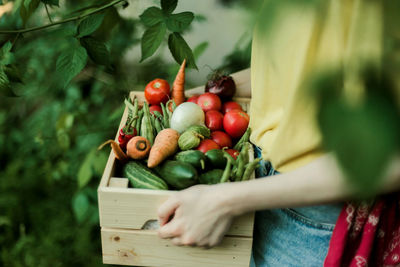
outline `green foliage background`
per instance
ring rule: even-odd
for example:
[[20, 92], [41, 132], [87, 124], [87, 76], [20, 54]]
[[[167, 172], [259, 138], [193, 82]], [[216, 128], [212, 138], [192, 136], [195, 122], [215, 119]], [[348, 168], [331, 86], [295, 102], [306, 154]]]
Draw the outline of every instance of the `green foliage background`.
[[[143, 88], [146, 83], [158, 76], [172, 81], [179, 64], [166, 63], [155, 51], [143, 53], [149, 57], [142, 62], [127, 62], [124, 58], [128, 49], [143, 46], [139, 30], [147, 27], [139, 17], [122, 18], [119, 13], [122, 9], [122, 3], [95, 15], [43, 30], [21, 34], [1, 34], [0, 40], [0, 145], [0, 266], [20, 267], [25, 266], [102, 266], [99, 222], [97, 202], [97, 187], [109, 153], [108, 148], [97, 152], [97, 147], [104, 141], [114, 137], [124, 108], [123, 100], [133, 88]], [[50, 23], [45, 11], [46, 4], [53, 22], [89, 12], [112, 1], [46, 0], [23, 0], [14, 2], [14, 9], [0, 18], [0, 30], [9, 30], [40, 26]], [[189, 12], [185, 12], [182, 23], [169, 22], [169, 33], [183, 42], [184, 34], [193, 19]], [[244, 56], [240, 50], [229, 55], [241, 54], [241, 61], [228, 63], [226, 68], [239, 69], [248, 67], [250, 51]], [[208, 47], [205, 41], [193, 49], [192, 65], [196, 66], [194, 60]], [[185, 53], [192, 53], [189, 47], [182, 49], [178, 46], [173, 47], [172, 57], [179, 59]], [[173, 11], [170, 5], [177, 1], [164, 1], [165, 8]]]

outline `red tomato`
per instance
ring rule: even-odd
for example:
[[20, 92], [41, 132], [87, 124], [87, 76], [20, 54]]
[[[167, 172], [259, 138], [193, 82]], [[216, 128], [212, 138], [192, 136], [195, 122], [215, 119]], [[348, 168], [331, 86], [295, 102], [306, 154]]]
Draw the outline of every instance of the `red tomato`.
[[152, 105], [158, 105], [162, 102], [164, 103], [168, 101], [170, 92], [170, 87], [167, 81], [162, 79], [155, 79], [147, 84], [144, 91], [145, 97], [148, 103]]
[[231, 110], [224, 115], [223, 124], [224, 129], [231, 137], [235, 138], [239, 138], [243, 135], [247, 128], [249, 123], [249, 118], [248, 114], [241, 110]]
[[162, 109], [159, 105], [151, 105], [149, 108], [150, 113], [155, 114], [152, 112], [156, 111], [161, 112], [159, 113], [163, 114]]
[[222, 113], [224, 114], [231, 110], [236, 109], [243, 110], [241, 106], [241, 105], [236, 102], [232, 101], [227, 102], [223, 103], [222, 108]]
[[197, 104], [198, 99], [199, 97], [199, 95], [193, 95], [193, 96], [187, 99], [186, 102], [192, 102], [196, 104]]
[[205, 113], [205, 123], [208, 128], [213, 131], [222, 129], [223, 127], [223, 121], [224, 115], [218, 111], [216, 110], [210, 110]]
[[228, 147], [228, 148], [232, 147], [232, 140], [230, 136], [224, 132], [220, 131], [213, 131], [211, 134], [211, 139], [217, 143], [221, 148]]
[[239, 151], [232, 149], [226, 149], [228, 150], [224, 150], [229, 154], [236, 160], [239, 154]]
[[205, 93], [201, 95], [200, 95], [198, 99], [197, 104], [202, 108], [204, 112], [206, 112], [210, 110], [220, 110], [221, 108], [221, 101], [219, 97], [215, 94], [211, 93]]
[[209, 150], [214, 149], [220, 149], [220, 147], [217, 143], [210, 139], [205, 139], [201, 141], [201, 142], [197, 148], [197, 150], [199, 150], [205, 153]]

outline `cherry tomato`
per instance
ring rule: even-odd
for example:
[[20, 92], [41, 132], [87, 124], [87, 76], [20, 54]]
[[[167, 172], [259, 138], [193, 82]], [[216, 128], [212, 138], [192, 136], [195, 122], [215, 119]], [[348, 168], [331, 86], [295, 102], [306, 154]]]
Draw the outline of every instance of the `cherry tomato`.
[[220, 146], [214, 141], [210, 139], [205, 139], [201, 141], [201, 142], [197, 148], [197, 150], [199, 150], [205, 153], [210, 150], [213, 149], [220, 149]]
[[236, 160], [239, 154], [239, 151], [238, 151], [234, 149], [226, 149], [228, 150], [224, 150], [229, 154]]
[[241, 110], [239, 110], [235, 109], [228, 112], [224, 115], [223, 123], [223, 127], [226, 133], [227, 132], [231, 137], [235, 138], [239, 138], [243, 135], [247, 128], [249, 123], [249, 118], [248, 114]]
[[205, 113], [205, 123], [208, 128], [212, 131], [219, 130], [223, 128], [223, 120], [224, 116], [223, 114], [216, 110], [210, 110]]
[[164, 103], [168, 101], [170, 92], [170, 87], [167, 81], [162, 79], [155, 79], [147, 84], [144, 91], [145, 97], [147, 101], [150, 105], [158, 105], [162, 102]]
[[159, 113], [163, 114], [161, 106], [157, 105], [151, 105], [149, 108], [150, 113], [155, 114], [152, 112], [156, 111], [161, 112]]
[[232, 140], [230, 136], [224, 132], [222, 131], [213, 131], [211, 134], [211, 139], [218, 144], [221, 148], [228, 147], [228, 148], [232, 147]]
[[192, 97], [188, 98], [186, 102], [193, 102], [193, 103], [197, 104], [197, 103], [199, 96], [200, 95], [193, 95]]
[[211, 93], [205, 93], [201, 95], [200, 95], [198, 99], [197, 104], [202, 108], [204, 112], [206, 112], [210, 110], [220, 110], [221, 108], [221, 101], [219, 97], [215, 94]]
[[227, 102], [223, 103], [222, 108], [222, 113], [224, 114], [231, 110], [236, 109], [243, 110], [241, 105], [236, 102], [232, 101]]

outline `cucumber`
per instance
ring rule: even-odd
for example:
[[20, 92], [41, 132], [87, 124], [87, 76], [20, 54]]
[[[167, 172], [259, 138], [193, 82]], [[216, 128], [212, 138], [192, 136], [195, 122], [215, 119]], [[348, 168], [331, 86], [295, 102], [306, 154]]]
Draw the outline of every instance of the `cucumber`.
[[123, 168], [123, 176], [128, 178], [132, 187], [136, 188], [162, 190], [168, 190], [168, 185], [163, 180], [152, 171], [143, 164], [137, 161], [129, 161]]
[[197, 169], [199, 169], [204, 170], [205, 166], [206, 157], [203, 152], [202, 152], [198, 150], [186, 150], [188, 151], [183, 151], [176, 154], [174, 159], [180, 162], [183, 162], [191, 164], [191, 165]]
[[198, 177], [197, 171], [192, 165], [188, 163], [171, 160], [167, 160], [158, 168], [155, 169], [165, 181], [170, 185], [177, 189], [183, 189], [191, 186], [197, 183]]
[[224, 153], [223, 150], [219, 149], [213, 149], [206, 152], [205, 155], [207, 159], [207, 165], [209, 165], [213, 168], [218, 169], [223, 169], [225, 168], [227, 163], [227, 159], [224, 157]]
[[220, 183], [221, 177], [223, 176], [224, 170], [220, 169], [214, 169], [204, 173], [199, 176], [199, 183], [202, 184], [216, 184]]

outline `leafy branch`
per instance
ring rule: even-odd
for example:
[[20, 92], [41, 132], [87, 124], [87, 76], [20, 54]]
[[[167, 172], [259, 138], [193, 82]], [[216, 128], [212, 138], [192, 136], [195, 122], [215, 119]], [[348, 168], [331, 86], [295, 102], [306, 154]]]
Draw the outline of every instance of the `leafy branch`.
[[168, 47], [173, 57], [179, 65], [186, 58], [188, 68], [189, 67], [197, 69], [194, 56], [191, 49], [180, 33], [187, 29], [194, 19], [194, 14], [191, 12], [184, 12], [173, 14], [171, 13], [175, 10], [178, 0], [161, 0], [161, 8], [154, 6], [147, 8], [140, 16], [141, 21], [147, 28], [143, 35], [141, 42], [141, 49], [142, 53], [141, 62], [153, 55], [159, 47], [163, 41], [167, 30], [171, 32], [168, 38]]
[[40, 26], [28, 28], [16, 30], [0, 30], [0, 34], [16, 34], [20, 33], [21, 34], [40, 30], [54, 26], [74, 21], [80, 20], [91, 15], [98, 13], [102, 11], [118, 4], [121, 3], [127, 4], [128, 2], [125, 0], [115, 0], [111, 2], [98, 8], [93, 10], [90, 12], [73, 17], [58, 21], [50, 23], [50, 24]]

